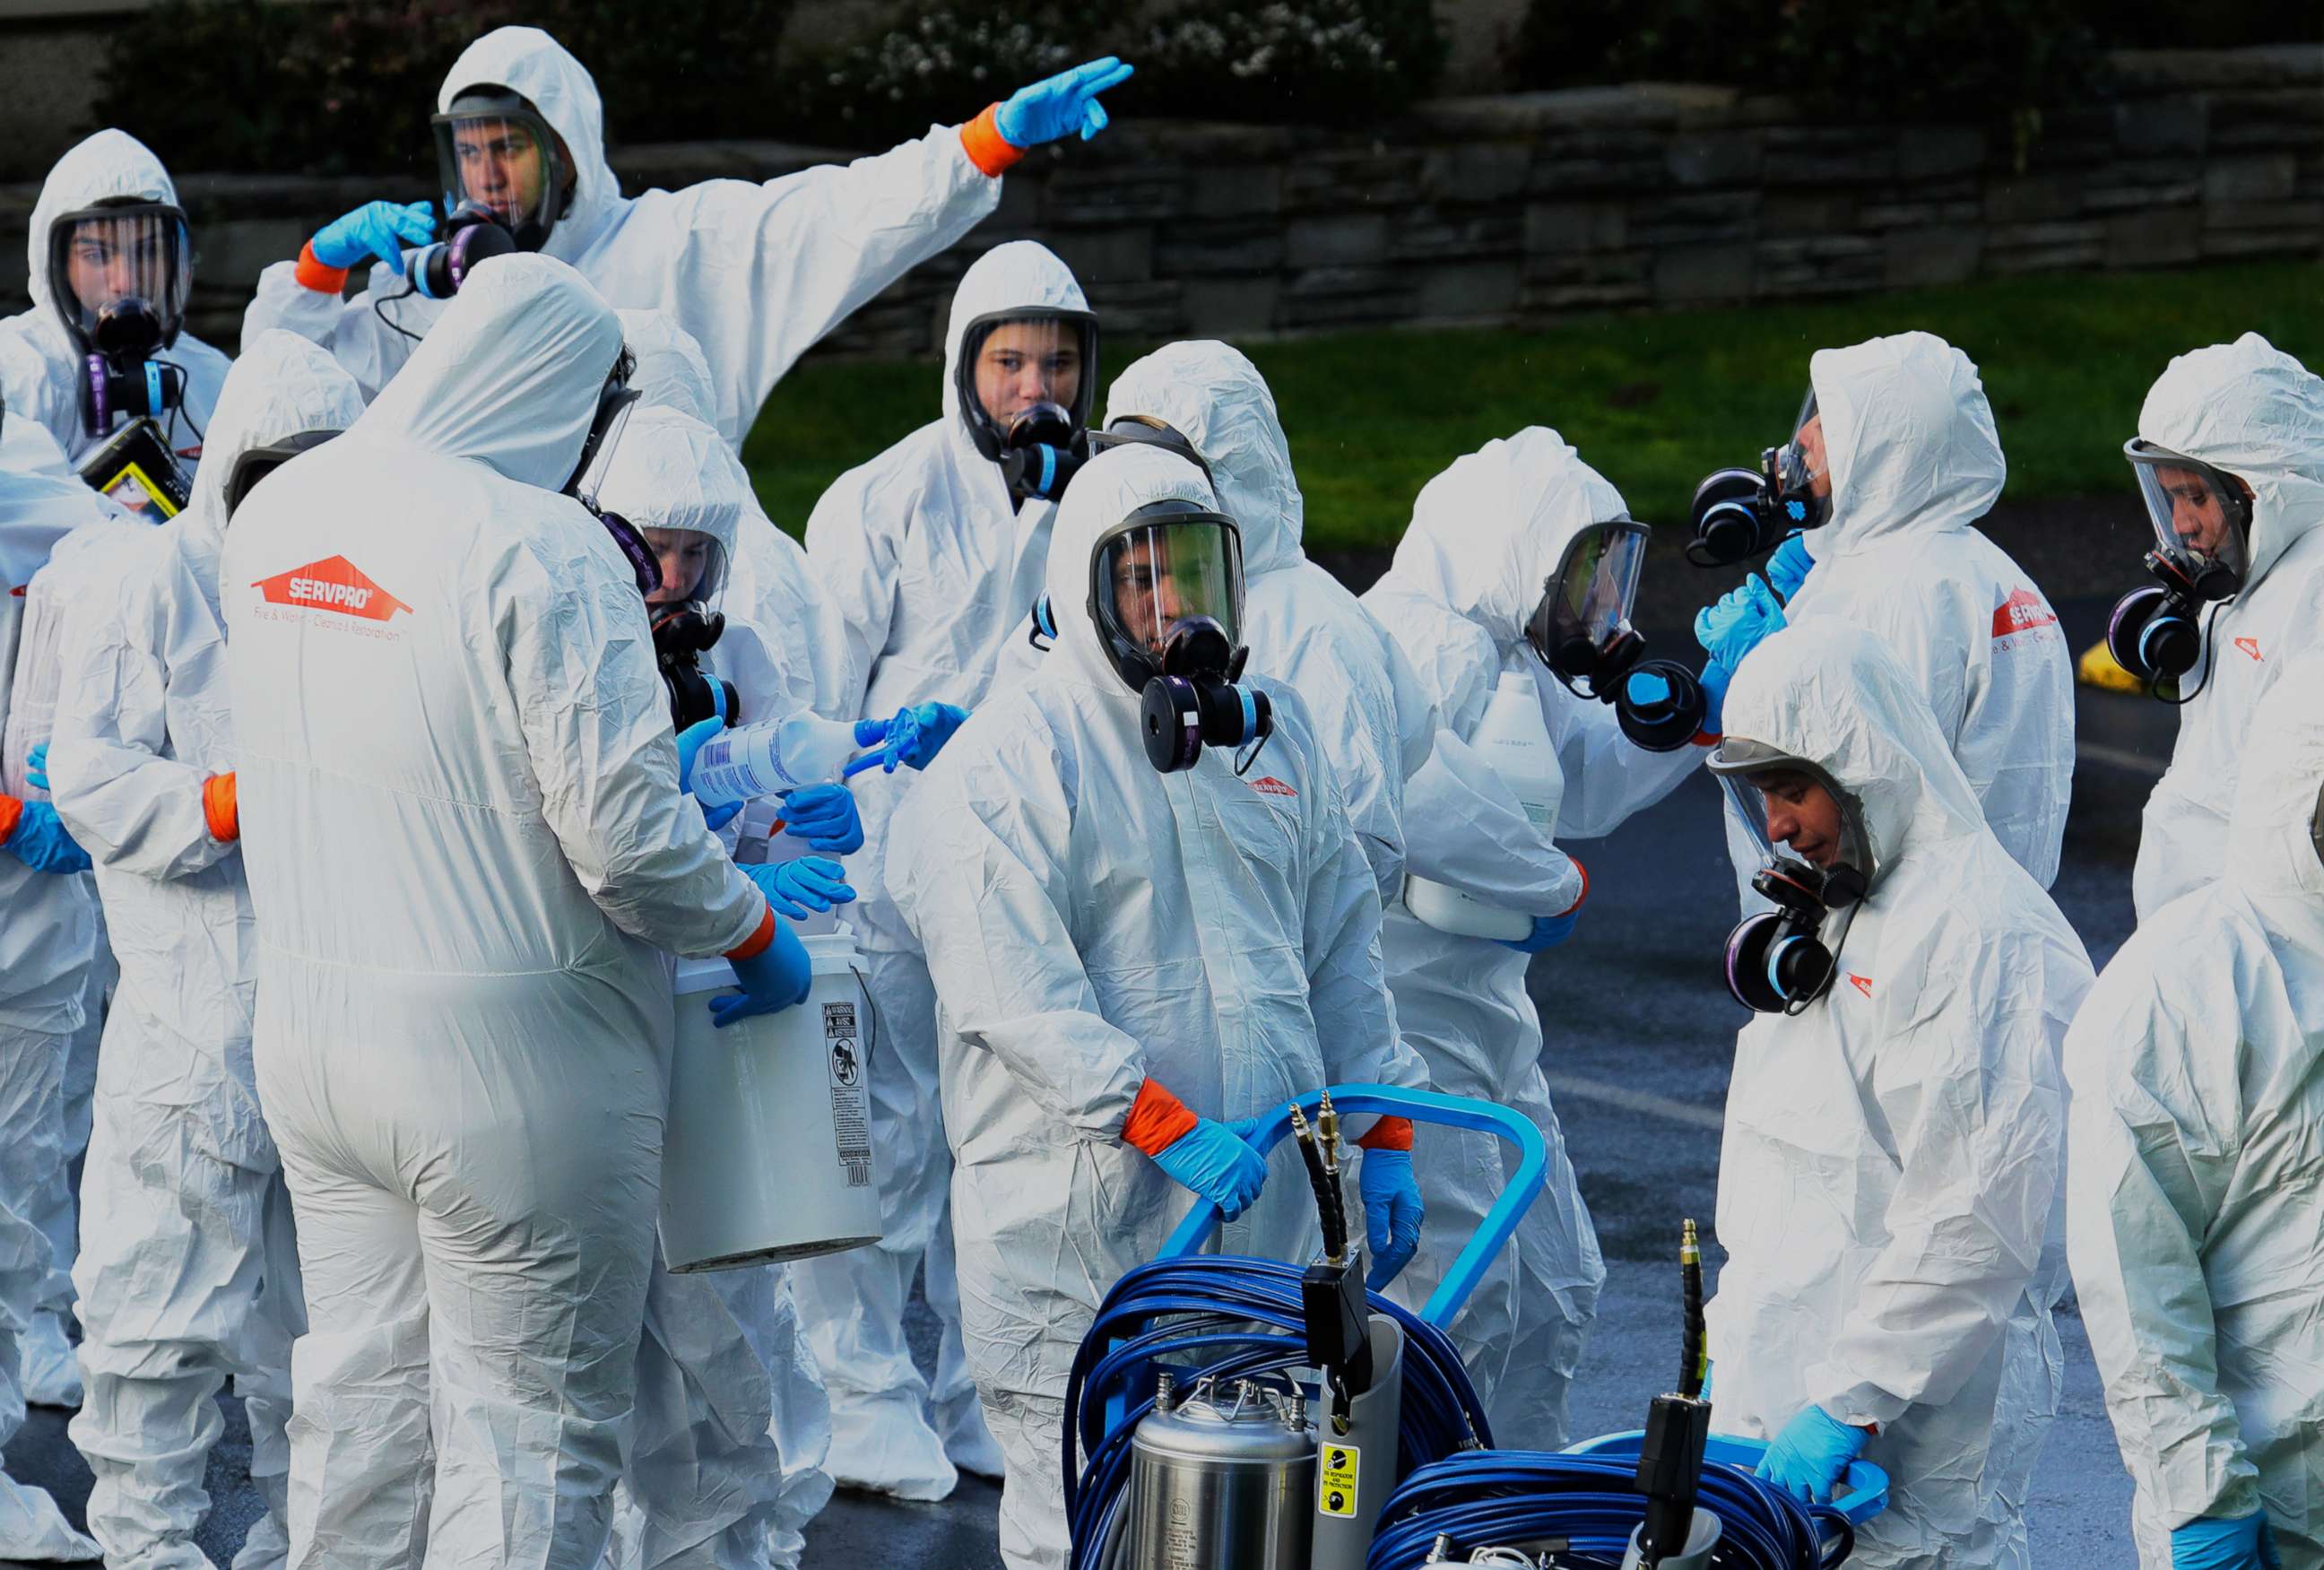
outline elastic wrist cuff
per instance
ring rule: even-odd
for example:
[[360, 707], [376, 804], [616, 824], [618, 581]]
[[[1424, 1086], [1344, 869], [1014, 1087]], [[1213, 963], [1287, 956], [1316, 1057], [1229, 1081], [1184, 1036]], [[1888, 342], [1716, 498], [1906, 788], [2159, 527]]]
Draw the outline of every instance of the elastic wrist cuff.
[[349, 276], [349, 269], [330, 267], [321, 262], [314, 255], [310, 240], [302, 248], [295, 266], [294, 275], [300, 285], [312, 291], [337, 295], [343, 291]]
[[1150, 1157], [1158, 1154], [1193, 1129], [1200, 1120], [1158, 1082], [1149, 1078], [1144, 1081], [1123, 1127], [1122, 1141]]
[[1414, 1141], [1414, 1128], [1410, 1120], [1397, 1116], [1382, 1115], [1366, 1134], [1356, 1141], [1359, 1148], [1370, 1150], [1411, 1151]]
[[756, 957], [771, 945], [776, 934], [776, 916], [770, 905], [764, 908], [761, 921], [752, 936], [745, 942], [728, 951], [724, 956], [730, 962], [747, 961]]
[[1589, 888], [1589, 876], [1585, 864], [1568, 857], [1582, 879], [1582, 888], [1575, 900], [1565, 909], [1554, 914], [1558, 917], [1564, 917], [1577, 912], [1588, 897]]
[[998, 128], [999, 103], [994, 103], [961, 128], [962, 147], [969, 159], [985, 176], [998, 178], [1022, 158], [1025, 150], [1010, 143]]
[[12, 796], [0, 795], [0, 845], [5, 845], [15, 831], [23, 811], [24, 804], [22, 799]]
[[225, 843], [236, 842], [239, 835], [236, 777], [233, 771], [211, 777], [205, 780], [202, 792], [204, 813], [208, 830], [213, 838]]

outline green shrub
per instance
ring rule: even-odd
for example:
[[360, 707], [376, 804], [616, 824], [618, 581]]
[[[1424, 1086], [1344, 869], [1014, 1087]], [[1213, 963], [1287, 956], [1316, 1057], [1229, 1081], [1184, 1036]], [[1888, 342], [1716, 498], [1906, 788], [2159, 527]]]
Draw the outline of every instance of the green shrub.
[[1279, 0], [1253, 6], [1240, 0], [1191, 0], [1152, 23], [1135, 55], [1142, 80], [1139, 101], [1144, 113], [1180, 117], [1356, 125], [1391, 115], [1430, 91], [1442, 69], [1447, 44], [1427, 0]]
[[[431, 178], [436, 164], [428, 124], [444, 73], [471, 41], [497, 26], [522, 21], [546, 28], [578, 58], [601, 84], [611, 140], [634, 142], [773, 134], [777, 44], [793, 0], [654, 0], [651, 27], [642, 27], [630, 0], [355, 0], [331, 5], [263, 0], [161, 0], [135, 23], [114, 33], [99, 117], [163, 150], [173, 169], [327, 173], [406, 171]], [[174, 90], [157, 95], [147, 88], [154, 38], [168, 39]]]

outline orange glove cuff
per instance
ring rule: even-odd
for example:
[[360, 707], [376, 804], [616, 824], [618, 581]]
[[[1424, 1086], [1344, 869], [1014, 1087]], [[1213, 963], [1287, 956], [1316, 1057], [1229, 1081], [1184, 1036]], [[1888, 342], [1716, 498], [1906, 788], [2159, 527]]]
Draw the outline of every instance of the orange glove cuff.
[[206, 779], [202, 792], [205, 818], [210, 836], [221, 842], [230, 843], [237, 840], [239, 834], [236, 776], [230, 771]]
[[1000, 105], [995, 102], [960, 129], [964, 151], [973, 164], [986, 176], [998, 178], [1022, 158], [1025, 151], [1008, 142], [998, 130], [997, 119]]
[[327, 266], [315, 257], [310, 242], [302, 246], [293, 274], [300, 285], [312, 291], [334, 294], [342, 293], [349, 275], [349, 269]]
[[752, 936], [745, 942], [728, 951], [724, 957], [731, 961], [752, 959], [771, 945], [776, 934], [776, 916], [770, 905], [764, 909], [761, 921]]
[[1155, 1079], [1145, 1079], [1123, 1127], [1122, 1141], [1153, 1157], [1191, 1131], [1200, 1120]]
[[1414, 1126], [1409, 1120], [1403, 1117], [1382, 1115], [1363, 1137], [1356, 1141], [1359, 1148], [1368, 1150], [1411, 1151], [1414, 1141]]
[[22, 799], [12, 796], [0, 795], [0, 845], [4, 845], [13, 836], [23, 814], [24, 804]]
[[1572, 864], [1582, 879], [1582, 889], [1574, 901], [1563, 910], [1554, 913], [1559, 917], [1569, 915], [1579, 910], [1587, 898], [1589, 891], [1589, 875], [1585, 865], [1577, 860], [1572, 860]]

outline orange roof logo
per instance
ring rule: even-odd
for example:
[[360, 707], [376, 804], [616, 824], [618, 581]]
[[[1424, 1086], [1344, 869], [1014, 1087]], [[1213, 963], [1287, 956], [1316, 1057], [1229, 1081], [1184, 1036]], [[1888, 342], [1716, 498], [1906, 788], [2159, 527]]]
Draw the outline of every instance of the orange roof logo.
[[1272, 776], [1268, 776], [1249, 782], [1253, 790], [1262, 793], [1296, 799], [1297, 792], [1292, 786]]
[[2263, 656], [2259, 646], [2255, 640], [2247, 636], [2239, 636], [2233, 640], [2234, 646], [2246, 654], [2255, 661], [2263, 661]]
[[398, 612], [411, 608], [380, 587], [344, 556], [333, 556], [253, 583], [268, 603], [332, 612], [383, 623]]
[[2057, 624], [2058, 617], [2049, 605], [2033, 589], [2021, 587], [2008, 596], [1995, 612], [1992, 625], [1992, 637], [1997, 640], [2044, 626]]
[[1871, 997], [1873, 985], [1871, 978], [1849, 973], [1848, 977], [1850, 984], [1868, 998]]

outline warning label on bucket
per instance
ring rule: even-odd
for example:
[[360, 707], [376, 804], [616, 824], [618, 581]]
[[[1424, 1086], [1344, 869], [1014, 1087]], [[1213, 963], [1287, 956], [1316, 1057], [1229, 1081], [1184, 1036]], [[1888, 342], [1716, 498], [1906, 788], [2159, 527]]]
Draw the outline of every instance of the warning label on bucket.
[[869, 1187], [872, 1179], [868, 1087], [858, 1033], [857, 1005], [852, 1002], [829, 1002], [823, 1005], [827, 1068], [837, 1157], [851, 1188]]
[[1360, 1454], [1358, 1446], [1326, 1443], [1319, 1455], [1317, 1506], [1319, 1513], [1331, 1517], [1352, 1518], [1356, 1512]]

